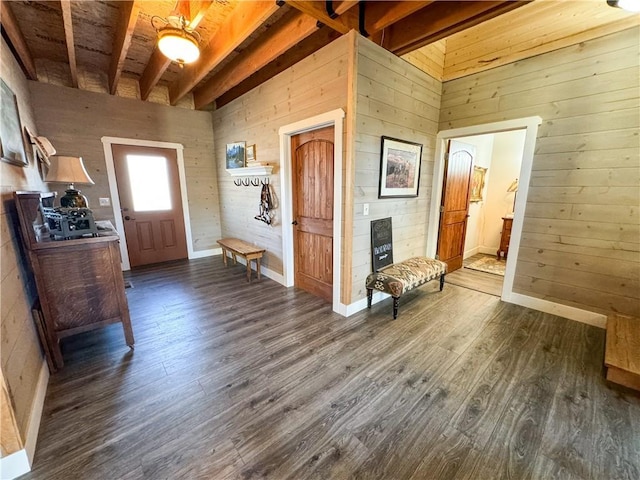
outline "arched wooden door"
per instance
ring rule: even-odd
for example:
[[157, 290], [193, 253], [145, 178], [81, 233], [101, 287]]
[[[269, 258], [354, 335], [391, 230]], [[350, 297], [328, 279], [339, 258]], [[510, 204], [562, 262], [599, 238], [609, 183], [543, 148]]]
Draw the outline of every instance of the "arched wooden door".
[[475, 147], [455, 140], [450, 140], [445, 163], [445, 171], [441, 207], [437, 254], [439, 259], [447, 264], [449, 273], [462, 267], [469, 205], [471, 175], [475, 151]]
[[294, 135], [291, 140], [292, 162], [294, 261], [294, 285], [328, 301], [332, 301], [333, 293], [333, 233], [334, 131], [334, 126]]

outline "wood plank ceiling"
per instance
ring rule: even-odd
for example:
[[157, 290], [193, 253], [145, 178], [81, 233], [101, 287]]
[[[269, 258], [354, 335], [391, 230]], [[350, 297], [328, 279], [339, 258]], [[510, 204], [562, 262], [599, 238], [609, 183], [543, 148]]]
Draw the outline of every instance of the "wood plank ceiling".
[[[115, 95], [123, 78], [136, 84], [139, 99], [147, 100], [157, 86], [167, 88], [169, 104], [175, 105], [191, 93], [195, 108], [208, 108], [225, 104], [289, 67], [351, 29], [355, 29], [395, 54], [404, 54], [525, 5], [530, 1], [501, 0], [360, 2], [356, 1], [321, 1], [165, 0], [155, 1], [18, 0], [1, 2], [0, 21], [3, 35], [10, 45], [29, 79], [50, 82], [56, 76], [56, 83], [79, 88], [79, 73], [102, 80], [108, 92]], [[156, 47], [157, 34], [151, 23], [152, 16], [166, 17], [175, 12], [183, 12], [200, 36], [201, 57], [195, 63], [181, 67], [165, 58]]]

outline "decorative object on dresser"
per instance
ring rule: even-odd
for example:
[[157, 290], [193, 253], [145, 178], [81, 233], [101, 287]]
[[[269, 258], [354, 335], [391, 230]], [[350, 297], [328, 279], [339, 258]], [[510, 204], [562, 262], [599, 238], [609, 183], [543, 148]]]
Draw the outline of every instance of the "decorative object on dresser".
[[422, 144], [415, 143], [384, 136], [383, 135], [381, 146], [381, 156], [379, 190], [378, 198], [394, 198], [417, 197], [418, 193], [420, 176], [420, 169], [422, 150]]
[[507, 216], [502, 217], [503, 223], [501, 234], [500, 245], [496, 255], [499, 260], [502, 254], [504, 254], [504, 258], [507, 259], [509, 245], [511, 234], [512, 229], [513, 217]]
[[57, 241], [50, 238], [49, 231], [40, 214], [42, 207], [51, 207], [55, 193], [25, 192], [15, 192], [14, 197], [19, 220], [22, 239], [35, 280], [40, 304], [40, 314], [35, 314], [34, 319], [41, 322], [37, 326], [49, 363], [54, 371], [63, 367], [64, 363], [59, 343], [62, 338], [118, 322], [122, 323], [127, 346], [133, 347], [134, 341], [120, 263], [119, 238], [114, 230], [104, 232], [104, 236]]
[[46, 183], [64, 183], [69, 185], [64, 195], [60, 199], [60, 203], [62, 207], [78, 208], [88, 208], [88, 203], [86, 198], [80, 191], [75, 188], [74, 184], [89, 184], [93, 185], [94, 181], [90, 178], [84, 166], [82, 157], [60, 156], [55, 156], [51, 158], [51, 165], [48, 173], [45, 179]]

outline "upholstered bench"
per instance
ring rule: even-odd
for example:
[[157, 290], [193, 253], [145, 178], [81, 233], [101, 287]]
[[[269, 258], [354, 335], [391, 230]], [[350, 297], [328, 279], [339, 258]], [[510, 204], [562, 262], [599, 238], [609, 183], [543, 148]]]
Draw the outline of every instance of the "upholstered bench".
[[372, 274], [368, 275], [366, 280], [367, 296], [367, 306], [371, 309], [373, 290], [377, 290], [389, 294], [393, 297], [393, 319], [397, 318], [399, 303], [399, 299], [401, 295], [427, 282], [436, 278], [440, 278], [440, 292], [443, 288], [445, 276], [447, 270], [447, 266], [444, 262], [426, 257], [415, 257], [404, 261], [389, 265]]

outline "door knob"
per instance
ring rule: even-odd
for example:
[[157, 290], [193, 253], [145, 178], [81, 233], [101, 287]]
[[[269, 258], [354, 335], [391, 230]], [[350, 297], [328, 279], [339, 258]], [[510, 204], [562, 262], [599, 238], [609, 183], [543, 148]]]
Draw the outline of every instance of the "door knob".
[[135, 220], [135, 218], [131, 218], [129, 215], [127, 215], [123, 218], [126, 220]]
[[295, 219], [292, 223], [292, 225], [298, 225], [297, 219], [296, 221]]

